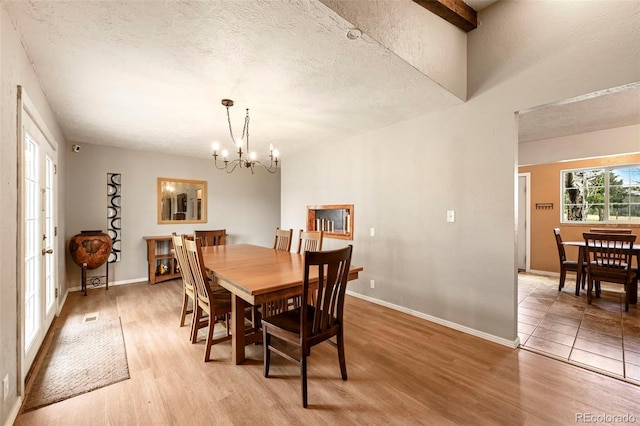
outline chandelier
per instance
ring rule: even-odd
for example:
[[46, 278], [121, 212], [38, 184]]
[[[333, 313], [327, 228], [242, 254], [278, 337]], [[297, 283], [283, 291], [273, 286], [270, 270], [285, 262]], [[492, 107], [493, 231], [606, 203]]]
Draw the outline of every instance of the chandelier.
[[[232, 173], [237, 167], [250, 169], [253, 175], [255, 165], [261, 165], [268, 173], [274, 173], [278, 170], [279, 156], [279, 152], [270, 144], [270, 164], [268, 167], [264, 164], [256, 159], [257, 155], [254, 151], [250, 151], [249, 144], [249, 109], [247, 108], [241, 137], [237, 139], [234, 138], [230, 117], [229, 108], [234, 105], [234, 101], [229, 99], [222, 99], [221, 103], [226, 109], [230, 135], [232, 140], [236, 145], [238, 158], [233, 160], [228, 159], [229, 154], [228, 150], [223, 149], [219, 155], [220, 145], [215, 141], [212, 146], [215, 165], [217, 169], [224, 170], [228, 173]], [[220, 154], [222, 157], [222, 165], [217, 162]], [[246, 147], [243, 152], [243, 145], [246, 141]]]

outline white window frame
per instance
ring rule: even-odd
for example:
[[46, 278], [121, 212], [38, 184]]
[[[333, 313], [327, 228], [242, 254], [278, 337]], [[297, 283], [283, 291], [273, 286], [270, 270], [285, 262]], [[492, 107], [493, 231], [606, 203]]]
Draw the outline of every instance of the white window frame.
[[[635, 164], [620, 164], [614, 165], [572, 169], [565, 169], [560, 171], [560, 223], [565, 224], [636, 224], [640, 223], [640, 220], [633, 220], [629, 218], [628, 220], [609, 220], [610, 211], [609, 210], [610, 203], [609, 198], [609, 174], [611, 170], [637, 167], [635, 168], [640, 168], [640, 164]], [[590, 221], [584, 220], [580, 221], [574, 220], [565, 220], [564, 216], [565, 208], [565, 173], [570, 172], [590, 171], [591, 170], [604, 170], [605, 174], [604, 183], [604, 188], [605, 192], [604, 197], [604, 214], [605, 220], [599, 221]]]

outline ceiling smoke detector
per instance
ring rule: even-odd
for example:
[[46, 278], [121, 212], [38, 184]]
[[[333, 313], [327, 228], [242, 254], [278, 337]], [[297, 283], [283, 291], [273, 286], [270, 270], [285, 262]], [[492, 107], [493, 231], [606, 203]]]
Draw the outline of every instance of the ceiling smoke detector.
[[353, 29], [349, 29], [346, 35], [348, 39], [352, 40], [356, 40], [360, 38], [362, 34], [361, 30], [360, 30], [357, 28], [351, 28]]

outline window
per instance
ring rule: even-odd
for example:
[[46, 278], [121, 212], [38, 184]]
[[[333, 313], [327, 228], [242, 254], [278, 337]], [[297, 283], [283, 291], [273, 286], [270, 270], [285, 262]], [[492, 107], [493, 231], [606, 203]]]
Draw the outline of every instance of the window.
[[575, 170], [566, 170], [561, 172], [562, 184], [562, 222], [640, 222], [640, 164], [633, 165]]

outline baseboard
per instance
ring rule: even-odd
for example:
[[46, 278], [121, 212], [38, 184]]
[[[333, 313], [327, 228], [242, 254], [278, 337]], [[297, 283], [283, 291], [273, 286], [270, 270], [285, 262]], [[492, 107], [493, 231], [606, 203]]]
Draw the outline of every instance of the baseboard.
[[532, 274], [546, 276], [554, 277], [558, 277], [561, 275], [557, 272], [546, 271], [536, 270], [530, 270], [526, 273]]
[[69, 289], [67, 289], [62, 298], [62, 299], [58, 305], [58, 310], [57, 308], [56, 316], [59, 316], [67, 299], [69, 293]]
[[[144, 278], [140, 278], [110, 282], [108, 286], [115, 286], [128, 284], [142, 282], [147, 282], [148, 280], [145, 276]], [[68, 289], [69, 292], [73, 291], [73, 292], [82, 290], [81, 286], [75, 286], [77, 287], [72, 287]], [[103, 284], [101, 285], [88, 287], [91, 288], [103, 288], [107, 287]]]
[[19, 413], [23, 398], [22, 396], [19, 396], [16, 401], [9, 414], [9, 415], [5, 421], [4, 426], [9, 426], [13, 425]]
[[427, 314], [394, 304], [354, 292], [348, 289], [346, 293], [351, 296], [376, 304], [401, 312], [459, 331], [505, 346], [512, 348], [516, 348], [520, 345], [519, 336], [513, 341], [496, 336], [452, 322], [441, 319]]

